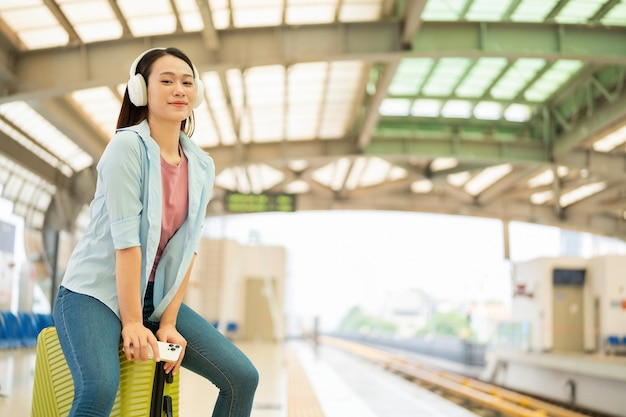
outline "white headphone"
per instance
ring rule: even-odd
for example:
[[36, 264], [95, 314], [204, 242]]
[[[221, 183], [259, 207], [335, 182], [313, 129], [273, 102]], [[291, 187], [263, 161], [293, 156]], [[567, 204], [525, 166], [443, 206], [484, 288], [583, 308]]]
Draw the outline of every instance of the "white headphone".
[[[130, 68], [129, 75], [129, 79], [127, 84], [127, 88], [130, 101], [137, 107], [146, 106], [148, 101], [147, 98], [147, 87], [144, 77], [139, 73], [137, 73], [137, 66], [143, 57], [149, 52], [155, 50], [164, 50], [167, 48], [153, 48], [145, 51], [134, 60]], [[193, 105], [195, 109], [202, 103], [204, 96], [204, 86], [200, 78], [196, 68], [192, 63], [192, 67], [194, 78], [194, 84], [196, 88], [196, 97]]]

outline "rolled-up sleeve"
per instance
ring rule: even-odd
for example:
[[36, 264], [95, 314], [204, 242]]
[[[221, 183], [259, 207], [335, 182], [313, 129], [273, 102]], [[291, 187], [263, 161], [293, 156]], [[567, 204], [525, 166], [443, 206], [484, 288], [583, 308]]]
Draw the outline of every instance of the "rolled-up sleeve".
[[120, 132], [113, 137], [102, 156], [98, 164], [98, 170], [103, 191], [105, 204], [109, 215], [112, 239], [115, 249], [122, 249], [140, 245], [140, 231], [141, 213], [143, 209], [142, 196], [143, 178], [142, 145], [134, 132]]

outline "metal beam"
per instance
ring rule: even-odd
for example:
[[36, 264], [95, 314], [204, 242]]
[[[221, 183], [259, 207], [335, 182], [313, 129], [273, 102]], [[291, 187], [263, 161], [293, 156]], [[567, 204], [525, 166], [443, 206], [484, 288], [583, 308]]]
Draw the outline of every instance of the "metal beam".
[[459, 22], [448, 23], [424, 22], [417, 34], [413, 37], [411, 50], [403, 50], [400, 39], [401, 22], [343, 23], [294, 27], [235, 29], [220, 31], [220, 49], [213, 51], [208, 50], [203, 35], [199, 33], [176, 34], [138, 39], [122, 39], [115, 41], [90, 44], [79, 47], [52, 48], [24, 53], [17, 58], [14, 73], [17, 80], [10, 93], [0, 98], [0, 102], [44, 96], [54, 96], [78, 89], [104, 85], [113, 86], [126, 81], [128, 64], [142, 51], [150, 47], [168, 45], [180, 47], [191, 57], [200, 71], [277, 64], [287, 65], [297, 62], [308, 62], [342, 60], [362, 60], [368, 62], [388, 62], [407, 57], [463, 57], [500, 56], [510, 59], [521, 57], [539, 57], [549, 60], [564, 58], [579, 59], [592, 63], [626, 65], [626, 28], [615, 28], [547, 25], [543, 24], [514, 24]]
[[11, 160], [50, 183], [60, 187], [66, 187], [70, 180], [60, 171], [11, 138], [0, 130], [0, 142], [3, 144], [0, 147], [0, 152]]
[[403, 45], [409, 45], [412, 39], [419, 30], [422, 24], [421, 16], [427, 2], [427, 0], [408, 0], [405, 7], [404, 26], [402, 32], [401, 41]]
[[87, 122], [84, 117], [75, 111], [67, 102], [64, 98], [47, 98], [49, 99], [31, 100], [27, 103], [43, 117], [79, 146], [82, 150], [89, 154], [94, 160], [98, 160], [105, 148], [108, 138], [103, 138], [101, 134], [91, 126]]
[[578, 123], [567, 133], [556, 137], [553, 153], [556, 158], [563, 156], [574, 149], [583, 145], [587, 145], [599, 135], [605, 132], [613, 126], [622, 123], [626, 120], [626, 92], [623, 92], [620, 97], [613, 102], [600, 107], [590, 116], [586, 117]]

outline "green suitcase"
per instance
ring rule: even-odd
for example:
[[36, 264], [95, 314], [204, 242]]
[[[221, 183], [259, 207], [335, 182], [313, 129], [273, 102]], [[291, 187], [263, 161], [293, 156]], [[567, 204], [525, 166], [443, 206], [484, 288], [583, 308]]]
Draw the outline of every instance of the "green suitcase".
[[[179, 413], [179, 374], [172, 378], [163, 371], [163, 362], [156, 363], [152, 360], [140, 363], [128, 361], [122, 352], [121, 347], [119, 352], [121, 371], [120, 383], [112, 412], [110, 417], [177, 417]], [[55, 327], [47, 327], [40, 332], [37, 343], [35, 371], [32, 404], [31, 417], [66, 417], [69, 413], [73, 397], [73, 380], [60, 346]]]

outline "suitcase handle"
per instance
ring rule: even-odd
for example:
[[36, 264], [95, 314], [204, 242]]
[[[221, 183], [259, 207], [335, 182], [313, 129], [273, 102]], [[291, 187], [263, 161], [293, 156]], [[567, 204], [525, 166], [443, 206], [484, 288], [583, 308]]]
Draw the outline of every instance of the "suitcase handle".
[[172, 400], [171, 396], [167, 395], [163, 397], [163, 413], [164, 411], [166, 417], [173, 417], [173, 407]]

